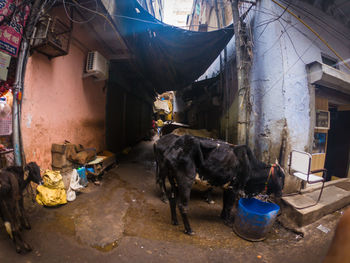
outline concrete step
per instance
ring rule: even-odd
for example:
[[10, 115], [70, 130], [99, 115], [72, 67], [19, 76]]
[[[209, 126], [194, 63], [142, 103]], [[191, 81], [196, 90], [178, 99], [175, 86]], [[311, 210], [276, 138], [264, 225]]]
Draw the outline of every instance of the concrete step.
[[[316, 221], [326, 215], [334, 212], [350, 204], [350, 179], [346, 179], [338, 182], [334, 181], [325, 184], [324, 190], [320, 200], [318, 204], [314, 205], [316, 202], [320, 192], [320, 189], [316, 188], [303, 193], [291, 196], [286, 196], [281, 199], [284, 201], [283, 213], [283, 217], [285, 217], [290, 221], [294, 223], [298, 227], [302, 227], [306, 225], [310, 224]], [[299, 207], [304, 207], [312, 205], [313, 206], [302, 209]]]

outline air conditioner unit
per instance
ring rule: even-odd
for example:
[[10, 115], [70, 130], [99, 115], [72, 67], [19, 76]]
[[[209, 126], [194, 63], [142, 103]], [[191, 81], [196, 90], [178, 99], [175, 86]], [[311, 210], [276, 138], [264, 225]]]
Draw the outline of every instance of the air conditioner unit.
[[94, 76], [98, 81], [107, 80], [108, 78], [109, 64], [107, 59], [103, 57], [100, 53], [96, 51], [91, 51], [93, 52], [88, 52], [86, 66], [86, 74], [84, 74], [84, 77], [90, 76]]

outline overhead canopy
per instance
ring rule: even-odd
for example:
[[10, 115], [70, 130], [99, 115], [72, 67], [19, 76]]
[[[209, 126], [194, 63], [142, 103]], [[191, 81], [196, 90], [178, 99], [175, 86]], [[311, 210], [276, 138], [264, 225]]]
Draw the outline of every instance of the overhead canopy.
[[186, 30], [165, 24], [155, 18], [142, 8], [136, 0], [116, 0], [116, 8], [112, 16], [118, 27], [118, 28], [128, 47], [133, 54], [139, 71], [152, 85], [155, 90], [160, 93], [165, 91], [182, 89], [193, 82], [200, 77], [220, 53], [227, 44], [233, 35], [233, 26], [228, 27], [220, 30], [209, 32], [196, 32]]

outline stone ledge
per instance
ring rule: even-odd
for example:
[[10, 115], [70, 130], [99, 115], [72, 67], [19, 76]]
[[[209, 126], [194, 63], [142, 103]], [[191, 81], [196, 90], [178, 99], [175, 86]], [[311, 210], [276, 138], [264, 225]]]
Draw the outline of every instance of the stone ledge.
[[302, 227], [306, 225], [310, 224], [316, 221], [324, 216], [342, 208], [350, 204], [350, 189], [344, 184], [350, 184], [348, 181], [343, 180], [331, 184], [324, 188], [324, 190], [321, 199], [318, 204], [307, 208], [301, 209], [296, 208], [298, 207], [302, 207], [314, 204], [318, 197], [319, 193], [319, 189], [314, 189], [314, 191], [300, 194], [292, 196], [286, 196], [282, 198], [283, 202], [282, 207], [283, 215], [281, 220], [287, 220], [294, 223], [296, 227]]

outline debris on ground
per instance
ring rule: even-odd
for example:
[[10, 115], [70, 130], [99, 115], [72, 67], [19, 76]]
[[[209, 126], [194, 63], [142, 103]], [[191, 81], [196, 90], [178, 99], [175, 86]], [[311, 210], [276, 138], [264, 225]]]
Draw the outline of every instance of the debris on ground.
[[327, 234], [329, 231], [330, 233], [330, 229], [320, 224], [317, 228], [318, 229], [323, 232]]
[[36, 197], [36, 201], [41, 205], [48, 206], [55, 206], [65, 204], [67, 203], [67, 198], [65, 189], [62, 176], [61, 175], [59, 171], [46, 170], [46, 171], [43, 177], [44, 185], [40, 185], [36, 188], [38, 193]]

